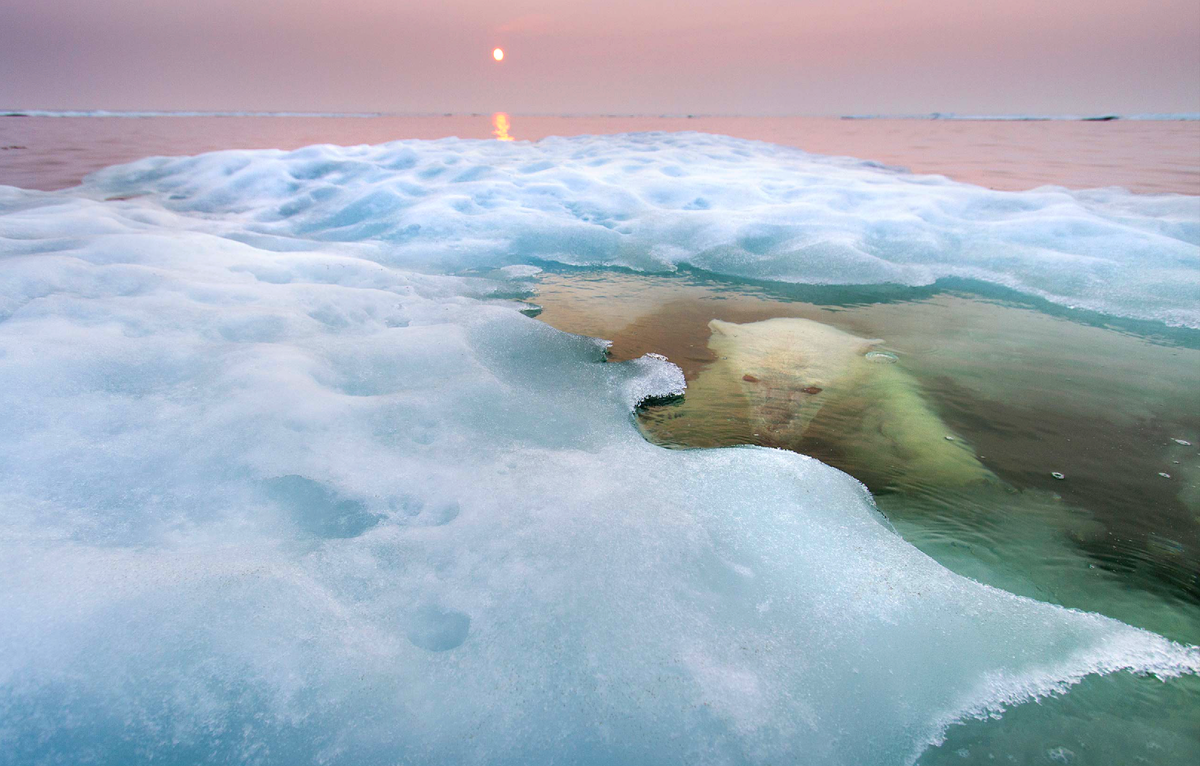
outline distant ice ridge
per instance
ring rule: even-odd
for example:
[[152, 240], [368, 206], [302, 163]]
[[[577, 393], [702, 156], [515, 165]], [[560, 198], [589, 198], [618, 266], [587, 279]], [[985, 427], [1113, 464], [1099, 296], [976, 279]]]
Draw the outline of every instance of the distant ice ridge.
[[[154, 160], [105, 172], [80, 189], [50, 193], [0, 190], [0, 763], [393, 763], [910, 764], [954, 722], [1065, 689], [1089, 674], [1129, 670], [1165, 678], [1200, 671], [1200, 652], [1104, 617], [1037, 603], [955, 576], [893, 534], [860, 483], [808, 457], [764, 448], [670, 451], [647, 444], [631, 420], [637, 401], [680, 393], [682, 373], [662, 357], [605, 364], [603, 341], [564, 334], [525, 316], [508, 300], [535, 271], [499, 268], [495, 281], [434, 273], [449, 268], [549, 256], [668, 269], [675, 261], [652, 241], [721, 242], [687, 257], [744, 271], [903, 268], [824, 248], [830, 266], [772, 253], [787, 213], [836, 231], [907, 230], [920, 216], [897, 212], [906, 188], [932, 220], [974, 209], [970, 200], [1009, 200], [995, 228], [1016, 239], [1013, 206], [1059, 233], [1100, 228], [1134, 241], [1169, 242], [1178, 199], [1062, 194], [1002, 195], [719, 138], [658, 136], [547, 142], [538, 146], [453, 142]], [[712, 159], [704, 180], [682, 161]]]
[[1150, 121], [1194, 121], [1200, 119], [1200, 113], [1142, 113], [1125, 115], [1113, 113], [1071, 114], [985, 114], [963, 115], [948, 113], [935, 112], [923, 114], [861, 114], [845, 115], [842, 119], [857, 119], [861, 120], [880, 119], [984, 121], [1104, 121], [1117, 120]]
[[89, 178], [78, 193], [98, 197], [148, 193], [159, 206], [194, 218], [212, 217], [197, 228], [269, 249], [291, 249], [299, 242], [370, 242], [382, 264], [443, 271], [548, 261], [662, 272], [685, 265], [732, 277], [795, 283], [927, 285], [945, 277], [979, 280], [1074, 308], [1200, 329], [1200, 196], [1136, 195], [1117, 189], [1074, 191], [1048, 187], [1026, 192], [993, 191], [935, 176], [917, 176], [854, 160], [828, 158], [763, 143], [692, 133], [544, 139], [536, 143], [461, 140], [411, 141], [348, 148], [320, 146], [289, 152], [222, 152], [182, 159], [151, 159], [103, 171]]

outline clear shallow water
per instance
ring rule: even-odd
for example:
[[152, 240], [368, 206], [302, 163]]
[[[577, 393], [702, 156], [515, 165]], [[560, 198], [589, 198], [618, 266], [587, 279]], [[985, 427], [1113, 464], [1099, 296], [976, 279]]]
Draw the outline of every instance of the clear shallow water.
[[[562, 272], [543, 276], [535, 299], [544, 309], [539, 318], [562, 330], [612, 339], [615, 360], [657, 351], [679, 362], [692, 385], [683, 400], [641, 410], [640, 422], [650, 439], [667, 446], [698, 447], [757, 444], [808, 453], [861, 479], [905, 536], [941, 561], [1001, 587], [1078, 608], [1129, 611], [1119, 617], [1193, 644], [1200, 638], [1195, 608], [1200, 606], [1200, 526], [1197, 392], [1200, 388], [1200, 350], [1159, 336], [1149, 338], [1054, 317], [1021, 306], [951, 291], [909, 301], [843, 293], [835, 304], [788, 300], [761, 288], [705, 278]], [[755, 414], [751, 380], [744, 386], [703, 385], [717, 354], [709, 347], [711, 319], [748, 324], [774, 317], [802, 317], [839, 328], [860, 337], [884, 340], [877, 348], [893, 355], [944, 424], [943, 433], [967, 443], [994, 480], [949, 487], [893, 451], [894, 442], [870, 440], [863, 430], [874, 404], [870, 388], [824, 404], [800, 434], [776, 429]], [[1143, 614], [1138, 612], [1142, 598], [1156, 605]], [[1118, 595], [1127, 601], [1119, 607], [1107, 600]], [[1182, 332], [1175, 341], [1196, 340]]]
[[[544, 321], [566, 331], [613, 339], [612, 357], [617, 360], [657, 351], [680, 363], [691, 384], [685, 398], [639, 409], [639, 423], [650, 440], [668, 447], [687, 448], [756, 444], [799, 451], [842, 469], [866, 483], [884, 513], [904, 538], [954, 571], [1014, 593], [1111, 616], [1190, 644], [1200, 641], [1200, 384], [1200, 355], [1193, 332], [1143, 335], [1048, 315], [1023, 305], [950, 290], [907, 298], [846, 290], [807, 300], [790, 299], [782, 291], [694, 274], [670, 277], [561, 270], [541, 276], [536, 297]], [[944, 431], [926, 435], [938, 441], [949, 435], [968, 444], [991, 477], [963, 485], [942, 483], [927, 464], [914, 465], [892, 440], [872, 439], [863, 422], [879, 404], [869, 386], [824, 405], [801, 434], [783, 434], [756, 415], [753, 390], [765, 381], [743, 381], [747, 386], [704, 385], [720, 352], [709, 347], [712, 319], [749, 324], [777, 317], [799, 317], [836, 327], [861, 337], [883, 339], [878, 349], [914, 377], [921, 395], [943, 420]], [[1062, 698], [1016, 709], [999, 720], [953, 728], [945, 745], [928, 753], [920, 763], [1188, 763], [1200, 756], [1200, 687], [1192, 679], [1178, 686], [1131, 678], [1092, 679]]]
[[[185, 763], [204, 752], [235, 760], [432, 761], [530, 762], [555, 754], [582, 762], [740, 762], [907, 763], [944, 735], [949, 741], [923, 758], [1191, 760], [1195, 730], [1197, 651], [1101, 617], [1019, 598], [954, 575], [890, 532], [855, 481], [782, 449], [661, 450], [642, 435], [678, 446], [756, 443], [810, 452], [865, 479], [894, 527], [951, 569], [1037, 599], [1107, 615], [1194, 644], [1194, 482], [1173, 438], [1190, 438], [1197, 332], [1152, 319], [1189, 320], [1195, 217], [1191, 201], [1058, 192], [1011, 196], [694, 133], [521, 144], [446, 142], [280, 153], [233, 153], [114, 169], [59, 195], [2, 190], [5, 265], [0, 360], [10, 424], [0, 445], [6, 506], [2, 705], [14, 760], [52, 760], [83, 752], [108, 761], [140, 753]], [[790, 375], [798, 337], [818, 342], [822, 385]], [[564, 262], [682, 271], [670, 279], [610, 270], [538, 272]], [[1081, 683], [1055, 702], [1017, 706], [1021, 718], [958, 724]], [[945, 248], [981, 267], [971, 293], [943, 271], [961, 265]], [[516, 303], [540, 283], [544, 323], [521, 317]], [[596, 341], [551, 331], [548, 325], [614, 339], [617, 359], [605, 364]], [[877, 285], [800, 285], [817, 268], [826, 281], [866, 275]], [[678, 394], [690, 378], [682, 403], [647, 408], [636, 431], [632, 407]], [[694, 262], [765, 281], [703, 278]], [[722, 347], [711, 346], [709, 319], [728, 319]]]

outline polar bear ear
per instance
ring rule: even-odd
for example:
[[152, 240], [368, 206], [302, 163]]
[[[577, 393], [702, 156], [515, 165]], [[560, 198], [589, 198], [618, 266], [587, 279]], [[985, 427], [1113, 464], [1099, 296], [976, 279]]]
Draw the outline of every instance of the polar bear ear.
[[716, 319], [712, 319], [708, 324], [709, 328], [713, 335], [721, 335], [726, 336], [734, 334], [736, 326], [735, 324]]

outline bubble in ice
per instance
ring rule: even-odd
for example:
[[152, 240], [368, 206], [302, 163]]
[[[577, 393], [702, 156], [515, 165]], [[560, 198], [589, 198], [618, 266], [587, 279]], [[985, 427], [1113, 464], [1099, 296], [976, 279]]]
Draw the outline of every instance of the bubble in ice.
[[1075, 758], [1075, 752], [1065, 747], [1060, 746], [1046, 750], [1046, 756], [1049, 761], [1062, 764], [1069, 764], [1074, 762]]

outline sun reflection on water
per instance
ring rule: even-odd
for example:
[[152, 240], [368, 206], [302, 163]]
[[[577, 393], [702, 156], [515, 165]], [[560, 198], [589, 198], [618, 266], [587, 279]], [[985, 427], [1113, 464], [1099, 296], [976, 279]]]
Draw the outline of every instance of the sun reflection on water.
[[511, 141], [515, 139], [508, 133], [510, 125], [509, 116], [503, 112], [497, 112], [492, 115], [493, 133], [497, 139], [503, 141]]

